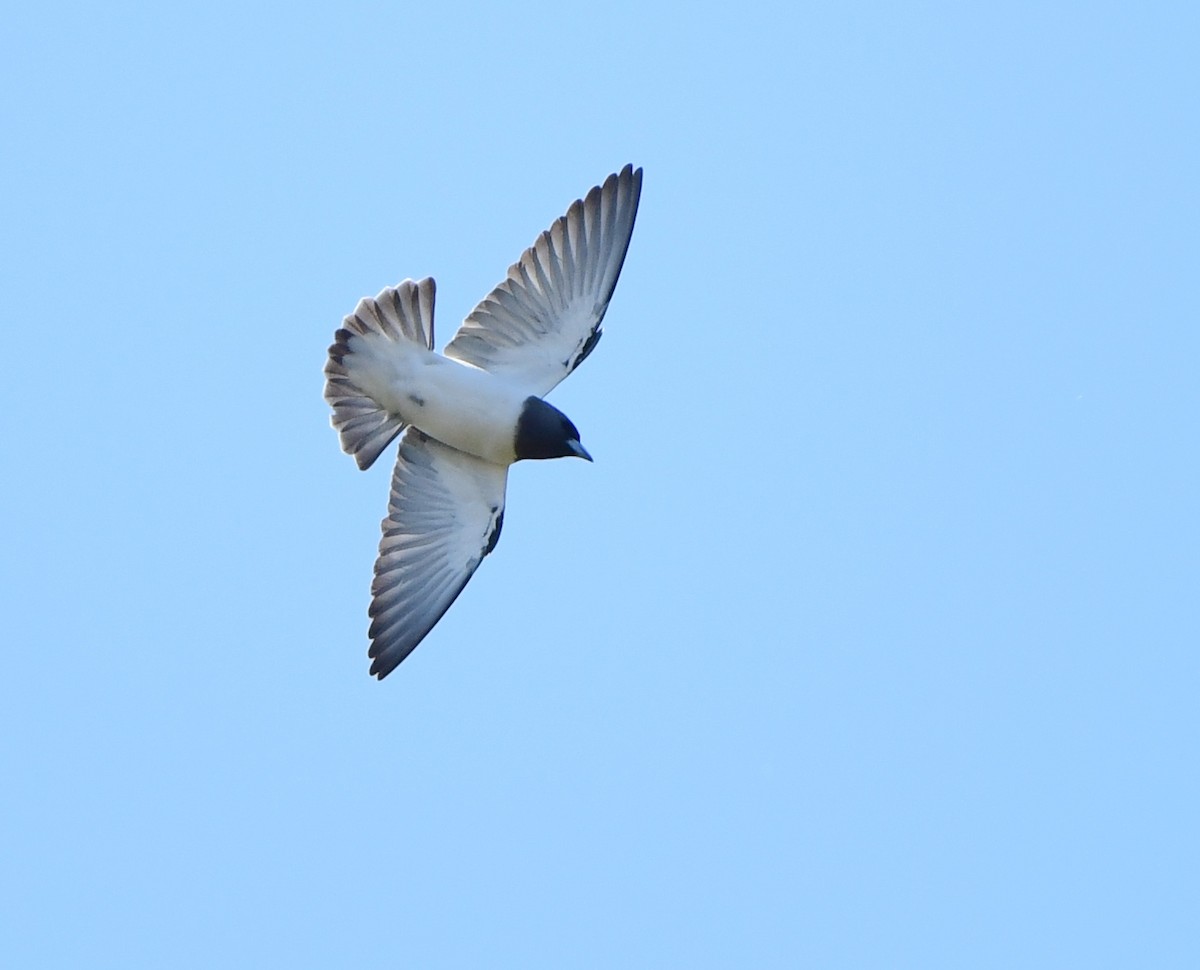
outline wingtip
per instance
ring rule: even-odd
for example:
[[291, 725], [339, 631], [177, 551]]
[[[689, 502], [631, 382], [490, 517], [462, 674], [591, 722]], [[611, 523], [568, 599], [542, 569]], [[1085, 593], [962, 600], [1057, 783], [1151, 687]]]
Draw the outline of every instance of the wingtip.
[[633, 165], [626, 165], [622, 172], [624, 178], [628, 172], [628, 178], [631, 185], [631, 191], [635, 201], [635, 207], [639, 199], [642, 186], [643, 176], [643, 171], [642, 167], [633, 168]]
[[632, 163], [627, 163], [618, 173], [611, 177], [616, 180], [621, 181], [632, 181], [639, 189], [643, 176], [643, 168], [640, 166], [635, 167]]
[[381, 681], [397, 668], [403, 657], [399, 660], [389, 659], [385, 651], [378, 650], [378, 644], [373, 642], [368, 652], [368, 657], [372, 661], [369, 670], [369, 675]]

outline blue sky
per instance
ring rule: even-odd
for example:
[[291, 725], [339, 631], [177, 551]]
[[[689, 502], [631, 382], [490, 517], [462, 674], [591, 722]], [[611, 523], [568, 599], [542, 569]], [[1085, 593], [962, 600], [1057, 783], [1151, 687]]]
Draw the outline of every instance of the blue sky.
[[[1197, 12], [1184, 4], [835, 4], [680, 8], [620, 3], [585, 5], [29, 5], [9, 11], [0, 39], [2, 307], [10, 354], [3, 388], [5, 677], [0, 682], [0, 963], [30, 967], [1103, 967], [1194, 967], [1200, 885], [1197, 558]], [[512, 472], [503, 540], [435, 631], [385, 683], [367, 677], [365, 609], [389, 469], [360, 473], [339, 450], [321, 394], [325, 347], [358, 298], [405, 277], [437, 276], [440, 343], [567, 203], [628, 161], [646, 168], [640, 219], [598, 351], [551, 398], [575, 421], [597, 462], [526, 463]]]

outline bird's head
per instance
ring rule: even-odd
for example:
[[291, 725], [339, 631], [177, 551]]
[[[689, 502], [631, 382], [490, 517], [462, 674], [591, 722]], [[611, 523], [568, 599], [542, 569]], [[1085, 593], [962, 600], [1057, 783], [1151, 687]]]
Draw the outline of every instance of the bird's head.
[[531, 396], [525, 400], [517, 422], [515, 440], [516, 459], [543, 459], [574, 456], [593, 461], [580, 442], [578, 431], [572, 422], [561, 412], [536, 396]]

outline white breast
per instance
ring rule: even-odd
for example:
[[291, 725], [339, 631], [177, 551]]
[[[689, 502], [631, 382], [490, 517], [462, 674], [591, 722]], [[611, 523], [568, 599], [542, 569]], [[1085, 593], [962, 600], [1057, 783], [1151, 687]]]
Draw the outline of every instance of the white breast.
[[400, 413], [405, 420], [431, 436], [458, 449], [505, 466], [515, 461], [515, 432], [517, 419], [528, 393], [480, 368], [462, 364], [430, 352], [405, 387]]
[[480, 368], [452, 360], [407, 341], [396, 342], [372, 333], [352, 338], [354, 354], [344, 359], [354, 383], [382, 407], [432, 437], [459, 450], [505, 466], [515, 461], [515, 427], [528, 392]]

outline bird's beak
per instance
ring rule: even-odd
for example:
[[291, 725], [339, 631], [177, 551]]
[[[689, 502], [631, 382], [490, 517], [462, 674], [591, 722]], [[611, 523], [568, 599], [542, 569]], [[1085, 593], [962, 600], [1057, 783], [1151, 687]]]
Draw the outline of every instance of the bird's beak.
[[594, 461], [591, 456], [578, 440], [571, 439], [567, 442], [567, 446], [571, 450], [573, 454], [590, 462]]

